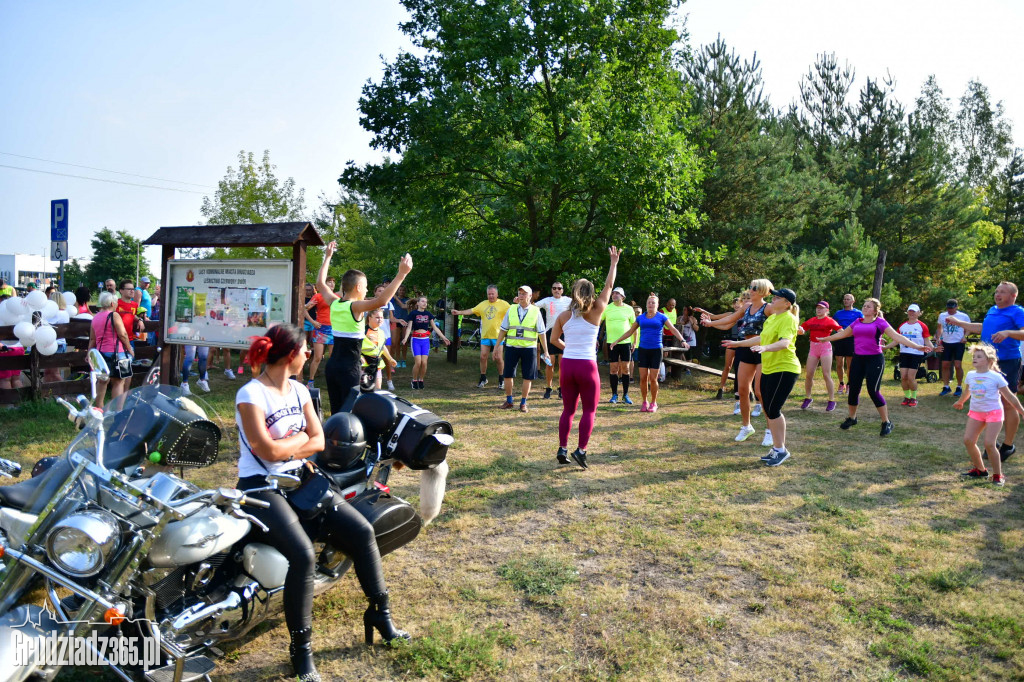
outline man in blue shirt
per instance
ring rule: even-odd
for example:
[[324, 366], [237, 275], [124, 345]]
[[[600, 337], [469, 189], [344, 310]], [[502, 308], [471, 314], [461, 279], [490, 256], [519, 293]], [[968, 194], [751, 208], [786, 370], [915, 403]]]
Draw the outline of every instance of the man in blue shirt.
[[[833, 342], [832, 346], [836, 360], [836, 368], [839, 380], [838, 394], [846, 393], [845, 377], [848, 375], [854, 353], [853, 336]], [[842, 300], [843, 305], [842, 309], [837, 310], [833, 317], [844, 329], [848, 327], [854, 322], [863, 317], [862, 311], [854, 308], [855, 298], [852, 293], [846, 293]]]
[[[968, 333], [981, 333], [982, 342], [995, 346], [1000, 370], [1006, 378], [1012, 392], [1017, 390], [1021, 371], [1021, 340], [1024, 340], [1024, 308], [1015, 304], [1019, 289], [1013, 282], [1002, 281], [996, 289], [994, 296], [995, 305], [990, 308], [981, 323], [970, 323], [954, 318], [947, 318], [947, 322], [961, 327]], [[1004, 461], [1016, 451], [1013, 442], [1020, 423], [1020, 418], [1012, 407], [1003, 399], [1004, 410], [1005, 438], [1000, 447], [1001, 460]]]

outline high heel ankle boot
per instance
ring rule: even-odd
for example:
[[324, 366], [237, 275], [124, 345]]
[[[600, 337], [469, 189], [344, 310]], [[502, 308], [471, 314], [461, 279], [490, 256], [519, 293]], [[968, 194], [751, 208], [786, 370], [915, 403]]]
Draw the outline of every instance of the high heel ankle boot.
[[292, 666], [299, 682], [323, 682], [317, 671], [313, 659], [311, 640], [312, 628], [308, 627], [301, 630], [289, 631], [291, 639], [289, 647], [289, 653]]
[[389, 596], [387, 591], [369, 597], [370, 603], [364, 614], [364, 627], [365, 641], [367, 645], [372, 645], [374, 638], [374, 628], [378, 631], [386, 644], [392, 643], [398, 639], [410, 640], [410, 634], [396, 628], [392, 620], [389, 604]]

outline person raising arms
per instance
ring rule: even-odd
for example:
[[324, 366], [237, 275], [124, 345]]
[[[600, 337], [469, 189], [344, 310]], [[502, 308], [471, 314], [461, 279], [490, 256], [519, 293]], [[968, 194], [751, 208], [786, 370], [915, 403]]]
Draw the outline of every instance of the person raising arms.
[[365, 313], [383, 307], [394, 295], [401, 283], [413, 268], [412, 256], [407, 253], [399, 261], [398, 273], [381, 294], [366, 301], [367, 279], [362, 271], [351, 269], [345, 272], [341, 279], [341, 296], [332, 291], [326, 281], [330, 262], [337, 248], [337, 242], [331, 241], [326, 248], [324, 260], [319, 271], [316, 284], [318, 292], [330, 306], [332, 332], [334, 339], [333, 350], [326, 366], [326, 380], [332, 415], [338, 412], [352, 389], [358, 386], [362, 363], [360, 354], [365, 326]]
[[413, 389], [423, 389], [430, 349], [430, 335], [432, 329], [446, 346], [450, 345], [450, 341], [437, 326], [435, 316], [427, 310], [428, 300], [425, 296], [421, 296], [416, 299], [416, 308], [409, 313], [408, 320], [409, 324], [405, 327], [404, 336], [400, 343], [406, 344], [411, 336], [414, 361], [412, 384]]
[[[645, 313], [640, 315], [620, 337], [610, 344], [614, 346], [621, 343], [639, 329], [640, 335], [637, 364], [639, 368], [642, 403], [641, 412], [654, 412], [658, 411], [657, 398], [659, 390], [658, 378], [663, 352], [662, 340], [663, 330], [670, 330], [669, 333], [678, 339], [684, 348], [688, 347], [683, 340], [682, 335], [665, 314], [658, 311], [658, 295], [651, 293], [647, 300]], [[651, 399], [648, 403], [648, 393]]]
[[[901, 405], [911, 407], [917, 407], [917, 373], [925, 352], [908, 347], [901, 349], [899, 356], [899, 364], [901, 375], [901, 384], [905, 394], [905, 398]], [[916, 343], [924, 345], [927, 350], [931, 350], [930, 333], [926, 325], [919, 319], [921, 310], [917, 304], [910, 304], [906, 312], [908, 319], [898, 327], [898, 331], [903, 335]], [[894, 341], [887, 344], [884, 348], [888, 350], [900, 344]]]
[[[853, 357], [855, 353], [853, 336], [849, 336], [833, 344], [833, 349], [839, 382], [838, 394], [844, 394], [846, 390], [846, 383]], [[849, 327], [854, 322], [861, 318], [862, 314], [860, 310], [854, 309], [855, 299], [852, 293], [846, 293], [842, 298], [843, 307], [834, 314], [834, 318], [844, 329]]]
[[828, 315], [830, 305], [823, 300], [817, 303], [814, 317], [808, 319], [799, 329], [800, 334], [809, 333], [810, 343], [806, 369], [805, 386], [805, 398], [800, 407], [801, 410], [806, 410], [813, 402], [811, 395], [815, 371], [820, 362], [822, 373], [828, 396], [828, 401], [826, 405], [826, 412], [831, 412], [836, 408], [834, 383], [832, 377], [833, 344], [820, 341], [820, 339], [844, 328], [838, 322]]
[[504, 390], [504, 360], [502, 350], [497, 340], [499, 335], [501, 323], [510, 306], [507, 301], [499, 299], [497, 286], [493, 284], [487, 286], [486, 294], [487, 298], [472, 308], [452, 311], [452, 315], [477, 315], [481, 321], [480, 336], [480, 377], [477, 387], [484, 388], [488, 382], [487, 377], [488, 360], [493, 350], [493, 356], [497, 367], [499, 380], [498, 387]]
[[961, 397], [964, 377], [962, 362], [965, 349], [965, 329], [946, 321], [951, 317], [970, 323], [970, 317], [958, 309], [958, 301], [952, 298], [947, 300], [946, 310], [939, 314], [937, 330], [937, 345], [936, 352], [941, 354], [941, 377], [944, 384], [939, 396], [946, 396], [953, 392], [950, 388], [950, 380], [954, 369], [957, 383], [957, 387], [954, 396]]
[[[725, 353], [725, 360], [720, 379], [720, 385], [715, 397], [716, 401], [722, 399], [730, 370], [734, 376], [734, 396], [736, 400], [733, 415], [740, 415], [741, 407], [739, 400], [737, 380], [738, 362], [735, 348], [727, 347]], [[734, 298], [732, 304], [733, 312], [713, 314], [705, 309], [698, 307], [693, 308], [694, 312], [701, 316], [707, 314], [711, 320], [717, 320], [742, 310], [750, 303], [750, 293], [747, 289], [738, 297]], [[741, 329], [741, 322], [737, 321], [728, 331], [728, 340], [742, 340]]]

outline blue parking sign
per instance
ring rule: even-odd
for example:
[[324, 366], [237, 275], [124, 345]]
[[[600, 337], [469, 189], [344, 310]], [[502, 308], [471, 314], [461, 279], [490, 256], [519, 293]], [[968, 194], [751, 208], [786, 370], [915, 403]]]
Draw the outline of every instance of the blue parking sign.
[[68, 207], [69, 203], [67, 199], [51, 200], [51, 241], [55, 241], [64, 242], [68, 241]]

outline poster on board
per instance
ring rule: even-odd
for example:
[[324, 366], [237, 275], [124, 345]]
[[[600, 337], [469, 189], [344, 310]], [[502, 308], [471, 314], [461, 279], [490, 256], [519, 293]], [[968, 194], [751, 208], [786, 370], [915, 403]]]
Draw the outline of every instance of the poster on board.
[[251, 337], [264, 334], [268, 328], [292, 320], [292, 262], [288, 260], [172, 260], [167, 263], [166, 289], [170, 298], [167, 307], [171, 314], [165, 316], [165, 338], [167, 343], [248, 349]]

